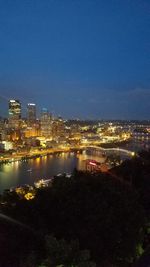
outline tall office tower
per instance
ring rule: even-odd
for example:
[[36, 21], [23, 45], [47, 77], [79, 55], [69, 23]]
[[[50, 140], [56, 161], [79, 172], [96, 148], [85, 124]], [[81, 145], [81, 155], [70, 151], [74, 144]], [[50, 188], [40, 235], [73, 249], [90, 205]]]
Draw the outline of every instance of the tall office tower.
[[61, 137], [65, 135], [65, 127], [63, 119], [59, 117], [60, 118], [55, 118], [55, 120], [53, 120], [52, 127], [52, 133], [53, 139], [58, 139], [56, 138]]
[[31, 125], [36, 122], [36, 105], [33, 103], [28, 103], [27, 108], [27, 120], [29, 125]]
[[51, 138], [52, 136], [52, 121], [51, 116], [49, 112], [46, 108], [43, 108], [41, 114], [41, 135], [46, 138]]
[[6, 133], [5, 124], [4, 120], [0, 118], [0, 141], [3, 141], [5, 138]]
[[16, 100], [13, 99], [9, 100], [9, 126], [12, 128], [18, 128], [20, 124], [21, 116], [21, 104], [19, 100]]

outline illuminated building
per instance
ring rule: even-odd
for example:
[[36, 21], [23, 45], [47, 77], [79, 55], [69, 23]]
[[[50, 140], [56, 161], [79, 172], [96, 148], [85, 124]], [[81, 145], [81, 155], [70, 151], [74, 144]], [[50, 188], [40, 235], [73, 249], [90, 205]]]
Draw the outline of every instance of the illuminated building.
[[19, 100], [9, 100], [9, 119], [21, 119], [21, 104]]
[[86, 171], [92, 172], [96, 172], [100, 171], [100, 163], [94, 160], [86, 160]]
[[3, 120], [0, 120], [0, 141], [1, 141], [5, 140], [6, 134], [5, 128], [5, 124]]
[[109, 164], [104, 163], [106, 162], [101, 163], [94, 160], [86, 160], [86, 171], [93, 172], [106, 172], [111, 168]]
[[61, 137], [65, 135], [65, 130], [64, 121], [60, 118], [53, 120], [52, 127], [52, 135], [54, 140], [55, 138], [55, 140], [59, 138], [57, 137]]
[[133, 136], [134, 139], [138, 141], [149, 142], [150, 142], [150, 134], [146, 129], [142, 130], [144, 129], [140, 130], [142, 129], [135, 129], [132, 136]]
[[7, 133], [7, 138], [8, 140], [13, 142], [21, 140], [22, 135], [20, 129], [10, 129]]
[[150, 132], [147, 131], [147, 129], [135, 129], [132, 134], [132, 138], [134, 142], [136, 145], [137, 146], [141, 144], [143, 149], [147, 149], [148, 148], [149, 150], [150, 146]]
[[12, 128], [18, 128], [20, 124], [21, 114], [21, 104], [19, 100], [16, 100], [13, 99], [9, 100], [9, 127]]
[[41, 136], [42, 136], [46, 138], [51, 138], [52, 132], [51, 120], [51, 116], [49, 112], [46, 108], [43, 108], [41, 114]]
[[28, 124], [32, 125], [32, 124], [36, 122], [36, 105], [33, 103], [28, 103], [27, 108], [27, 118]]
[[39, 125], [36, 125], [32, 127], [28, 127], [24, 130], [24, 134], [25, 138], [34, 137], [39, 136], [40, 132], [38, 126]]
[[5, 150], [9, 150], [13, 149], [13, 143], [8, 141], [2, 141], [0, 144], [0, 148]]

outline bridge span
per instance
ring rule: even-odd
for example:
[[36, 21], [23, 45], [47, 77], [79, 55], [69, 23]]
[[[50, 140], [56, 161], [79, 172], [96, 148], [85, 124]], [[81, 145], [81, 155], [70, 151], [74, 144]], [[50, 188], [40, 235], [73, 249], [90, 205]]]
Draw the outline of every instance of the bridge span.
[[135, 155], [135, 152], [133, 151], [121, 148], [105, 148], [97, 146], [88, 146], [83, 148], [86, 150], [89, 149], [93, 150], [91, 149], [95, 150], [94, 149], [98, 151], [107, 152], [115, 152], [125, 154], [132, 157]]

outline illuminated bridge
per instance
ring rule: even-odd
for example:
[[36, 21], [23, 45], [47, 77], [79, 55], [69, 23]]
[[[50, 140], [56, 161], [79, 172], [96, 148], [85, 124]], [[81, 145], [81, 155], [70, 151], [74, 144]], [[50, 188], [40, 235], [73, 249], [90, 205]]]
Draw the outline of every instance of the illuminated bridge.
[[135, 155], [135, 152], [133, 151], [121, 148], [104, 148], [97, 146], [88, 146], [83, 148], [85, 148], [85, 150], [90, 150], [94, 151], [92, 150], [103, 152], [107, 154], [107, 152], [110, 153], [108, 152], [113, 152], [118, 154], [122, 154], [123, 156], [123, 154], [127, 156], [130, 156], [131, 157]]

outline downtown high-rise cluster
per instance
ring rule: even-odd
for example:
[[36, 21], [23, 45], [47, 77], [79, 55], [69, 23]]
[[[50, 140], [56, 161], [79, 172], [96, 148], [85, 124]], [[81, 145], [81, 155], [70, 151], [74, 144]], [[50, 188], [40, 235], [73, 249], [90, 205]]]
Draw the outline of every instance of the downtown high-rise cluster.
[[37, 111], [38, 109], [35, 103], [28, 103], [25, 110], [21, 102], [17, 99], [12, 99], [8, 101], [8, 118], [0, 118], [0, 151], [5, 152], [7, 151], [11, 153], [15, 150], [15, 153], [27, 153], [31, 150], [37, 150], [38, 154], [40, 149], [63, 149], [71, 147], [76, 147], [80, 148], [80, 146], [96, 145], [101, 146], [101, 145], [112, 146], [117, 143], [123, 142], [131, 138], [137, 142], [142, 142], [144, 145], [149, 146], [150, 140], [150, 129], [149, 125], [143, 125], [140, 123], [120, 121], [94, 121], [96, 122], [73, 120], [65, 120], [60, 117], [54, 117], [47, 108], [42, 108], [40, 115]]
[[11, 99], [8, 103], [8, 118], [2, 119], [0, 121], [0, 140], [4, 145], [5, 149], [16, 148], [21, 148], [25, 146], [38, 146], [42, 142], [59, 142], [59, 138], [63, 138], [65, 129], [64, 123], [63, 119], [59, 117], [55, 118], [52, 115], [48, 110], [49, 109], [44, 108], [41, 110], [39, 118], [37, 118], [37, 108], [35, 103], [28, 103], [26, 107], [26, 117], [21, 114], [25, 113], [22, 107], [21, 101], [17, 99]]

